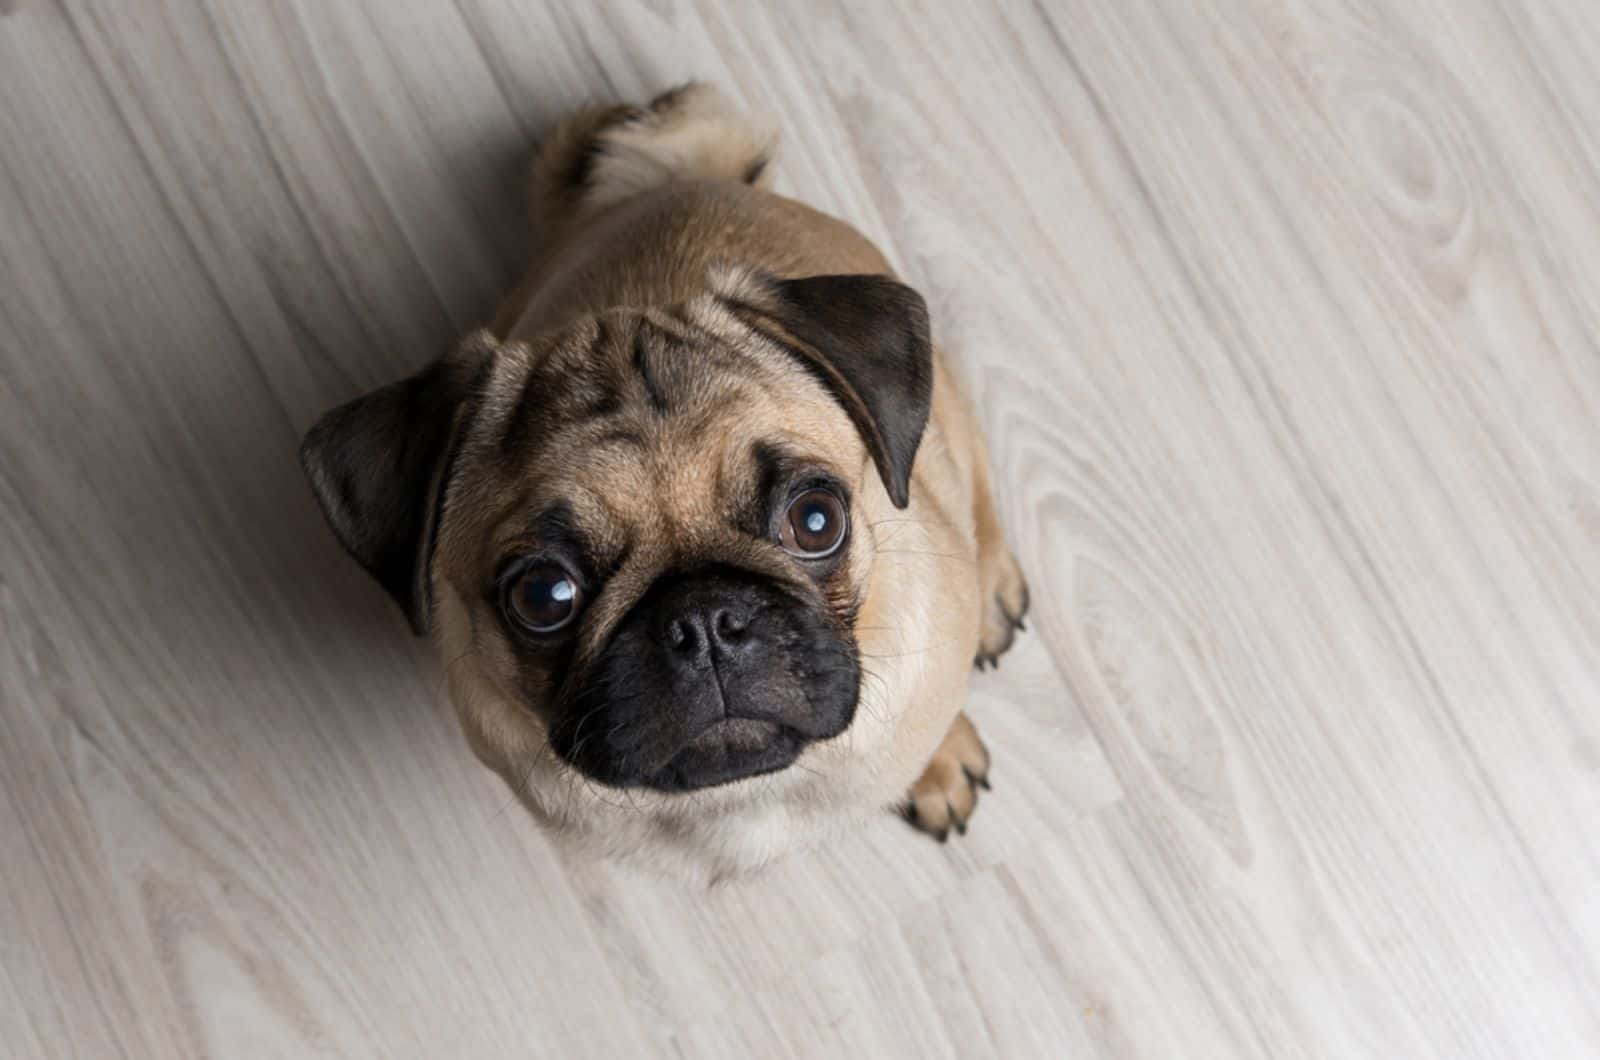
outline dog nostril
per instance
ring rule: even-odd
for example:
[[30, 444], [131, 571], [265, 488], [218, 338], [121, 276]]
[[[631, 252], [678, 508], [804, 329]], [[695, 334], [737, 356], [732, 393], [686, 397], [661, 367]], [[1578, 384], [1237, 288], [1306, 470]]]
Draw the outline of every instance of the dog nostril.
[[688, 622], [682, 619], [672, 621], [667, 630], [667, 643], [669, 648], [676, 651], [693, 650], [695, 638]]
[[729, 611], [725, 610], [717, 613], [715, 620], [715, 628], [719, 639], [726, 641], [734, 641], [742, 639], [748, 628], [748, 622], [746, 618], [736, 615]]

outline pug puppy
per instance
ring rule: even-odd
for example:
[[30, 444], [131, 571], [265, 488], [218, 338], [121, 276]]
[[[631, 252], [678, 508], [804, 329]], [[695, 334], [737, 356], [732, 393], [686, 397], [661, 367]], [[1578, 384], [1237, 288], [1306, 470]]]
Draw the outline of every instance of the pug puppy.
[[1021, 627], [1029, 595], [995, 512], [981, 433], [931, 341], [925, 300], [897, 279], [879, 250], [847, 224], [766, 190], [775, 136], [707, 85], [689, 84], [643, 105], [588, 109], [556, 129], [535, 158], [532, 205], [543, 253], [493, 323], [417, 374], [330, 411], [305, 436], [302, 463], [336, 537], [398, 602], [418, 635], [433, 631], [446, 664], [450, 694], [472, 749], [543, 823], [603, 854], [641, 859], [669, 872], [714, 878], [751, 870], [797, 844], [892, 804], [939, 840], [964, 830], [989, 773], [989, 755], [962, 709], [970, 668], [994, 663]]

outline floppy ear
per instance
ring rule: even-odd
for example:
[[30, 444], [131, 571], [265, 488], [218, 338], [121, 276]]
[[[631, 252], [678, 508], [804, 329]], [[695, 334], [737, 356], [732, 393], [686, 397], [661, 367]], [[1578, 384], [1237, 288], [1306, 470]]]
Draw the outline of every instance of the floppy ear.
[[[865, 442], [893, 503], [899, 508], [907, 507], [912, 466], [929, 416], [933, 382], [932, 352], [926, 303], [915, 290], [883, 275], [823, 275], [790, 280], [768, 280], [754, 298], [727, 300], [730, 307], [746, 315], [744, 321], [795, 354], [823, 382], [848, 413]], [[782, 330], [764, 327], [750, 316], [765, 317]]]
[[300, 448], [300, 460], [329, 524], [342, 545], [398, 602], [417, 635], [427, 634], [431, 624], [430, 562], [445, 490], [463, 430], [474, 414], [481, 384], [496, 347], [488, 332], [477, 332], [452, 352], [408, 379], [386, 386], [326, 413], [308, 432]]

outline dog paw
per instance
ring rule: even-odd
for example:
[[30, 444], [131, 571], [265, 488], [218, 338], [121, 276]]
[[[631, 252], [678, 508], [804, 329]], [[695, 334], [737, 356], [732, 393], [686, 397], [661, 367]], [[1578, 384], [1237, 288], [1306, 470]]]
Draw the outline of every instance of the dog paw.
[[970, 720], [963, 713], [958, 715], [919, 779], [912, 785], [903, 812], [906, 820], [919, 830], [945, 843], [952, 828], [959, 834], [964, 834], [977, 802], [979, 788], [988, 789], [989, 755]]
[[1020, 568], [1012, 554], [1002, 547], [980, 562], [980, 589], [984, 603], [979, 643], [974, 663], [980, 670], [997, 666], [999, 656], [1011, 647], [1018, 632], [1025, 629], [1024, 618], [1029, 606], [1029, 589]]

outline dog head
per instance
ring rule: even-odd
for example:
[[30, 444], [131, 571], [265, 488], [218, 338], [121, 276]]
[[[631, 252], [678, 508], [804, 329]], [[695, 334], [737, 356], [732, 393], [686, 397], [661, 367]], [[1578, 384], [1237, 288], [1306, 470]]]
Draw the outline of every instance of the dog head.
[[472, 746], [540, 814], [576, 824], [624, 798], [634, 815], [680, 831], [694, 818], [812, 793], [854, 753], [839, 740], [855, 719], [863, 679], [855, 626], [873, 588], [873, 549], [861, 546], [863, 526], [909, 501], [912, 466], [929, 414], [933, 374], [925, 305], [913, 290], [881, 276], [830, 276], [784, 280], [730, 270], [718, 272], [706, 293], [671, 308], [610, 310], [530, 343], [501, 343], [481, 332], [418, 375], [335, 409], [307, 434], [301, 458], [339, 540], [398, 602], [419, 634], [435, 628], [447, 658], [452, 695]]

